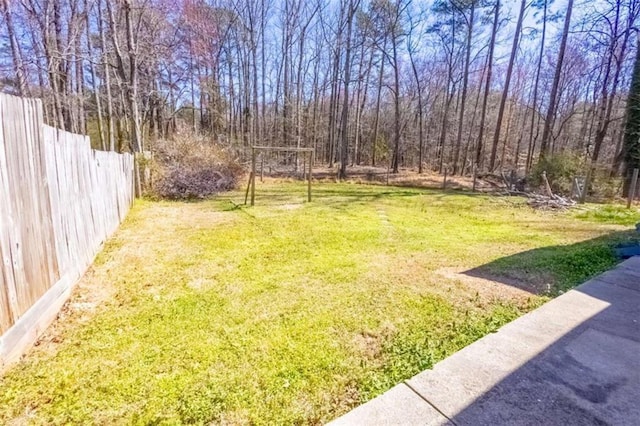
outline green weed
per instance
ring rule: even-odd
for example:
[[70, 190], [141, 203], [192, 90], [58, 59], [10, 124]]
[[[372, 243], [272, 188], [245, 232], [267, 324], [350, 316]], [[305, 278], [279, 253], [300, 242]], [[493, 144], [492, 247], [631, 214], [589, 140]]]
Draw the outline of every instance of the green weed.
[[636, 208], [627, 209], [625, 206], [617, 205], [598, 205], [575, 214], [575, 217], [581, 219], [595, 222], [622, 225], [635, 225], [636, 223], [640, 223], [640, 211]]

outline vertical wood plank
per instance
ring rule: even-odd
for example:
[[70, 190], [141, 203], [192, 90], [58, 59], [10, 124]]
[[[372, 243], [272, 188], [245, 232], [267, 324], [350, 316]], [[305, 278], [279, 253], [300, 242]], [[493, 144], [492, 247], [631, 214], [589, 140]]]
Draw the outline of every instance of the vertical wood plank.
[[87, 136], [73, 134], [44, 125], [41, 101], [32, 99], [24, 99], [0, 93], [0, 337], [28, 312], [31, 320], [35, 317], [29, 310], [39, 300], [59, 300], [46, 293], [60, 282], [75, 282], [89, 265], [105, 240], [117, 227], [133, 203], [134, 195], [133, 161], [131, 155], [93, 151]]
[[[13, 220], [11, 212], [8, 169], [6, 156], [5, 143], [5, 130], [3, 125], [0, 125], [0, 240], [0, 332], [9, 328], [15, 319], [14, 312], [16, 300], [15, 299], [15, 283], [13, 275], [13, 263], [10, 250], [11, 242], [10, 236], [13, 229]], [[0, 97], [0, 119], [3, 124], [6, 120], [7, 108], [5, 98]]]

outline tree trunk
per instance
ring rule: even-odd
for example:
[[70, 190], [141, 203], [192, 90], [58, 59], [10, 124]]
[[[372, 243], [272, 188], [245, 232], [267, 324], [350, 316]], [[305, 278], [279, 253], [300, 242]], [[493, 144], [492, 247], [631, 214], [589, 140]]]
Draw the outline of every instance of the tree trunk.
[[102, 1], [98, 0], [97, 4], [98, 18], [98, 25], [101, 41], [101, 59], [104, 75], [104, 82], [107, 99], [107, 105], [108, 127], [107, 131], [108, 147], [108, 151], [115, 151], [116, 148], [115, 143], [114, 113], [112, 92], [111, 91], [111, 81], [109, 61], [106, 50], [107, 43], [102, 14]]
[[456, 143], [454, 150], [453, 167], [453, 175], [457, 174], [459, 171], [459, 162], [462, 137], [467, 94], [470, 62], [471, 54], [471, 48], [475, 11], [475, 1], [471, 1], [470, 17], [468, 23], [468, 27], [466, 43], [466, 53], [463, 76], [463, 83], [460, 106]]
[[399, 158], [401, 134], [400, 115], [400, 98], [399, 67], [397, 48], [397, 42], [396, 35], [392, 33], [392, 51], [393, 57], [394, 79], [394, 149], [392, 161], [392, 172], [397, 175], [399, 168]]
[[98, 131], [99, 135], [101, 148], [106, 151], [107, 147], [104, 132], [104, 125], [100, 88], [97, 83], [97, 74], [95, 68], [92, 43], [89, 16], [89, 5], [88, 0], [84, 0], [85, 13], [85, 20], [87, 43], [87, 51], [89, 59], [89, 65], [95, 102], [96, 102]]
[[[534, 83], [531, 120], [529, 132], [529, 138], [527, 158], [525, 169], [527, 174], [532, 165], [536, 142], [538, 136], [540, 115], [537, 108], [538, 106], [538, 96], [540, 75], [542, 67], [542, 63], [544, 54], [547, 24], [548, 0], [544, 0], [543, 5], [542, 32], [540, 46], [540, 50], [536, 70], [536, 75]], [[534, 138], [534, 128], [537, 120], [536, 133]]]
[[553, 123], [555, 118], [557, 98], [559, 85], [569, 31], [574, 0], [568, 0], [568, 2], [559, 52], [554, 75], [550, 96], [543, 132], [540, 150], [540, 158], [542, 159], [546, 157], [550, 148], [553, 127]]
[[0, 0], [0, 6], [3, 12], [8, 34], [9, 41], [11, 49], [13, 63], [18, 85], [18, 89], [20, 96], [29, 96], [30, 94], [28, 89], [25, 70], [20, 47], [17, 39], [10, 7], [9, 0]]
[[640, 41], [640, 36], [637, 44], [636, 42], [636, 54], [628, 96], [626, 110], [626, 120], [624, 132], [623, 147], [623, 152], [625, 176], [625, 180], [623, 188], [623, 195], [627, 197], [631, 184], [631, 175], [634, 168], [640, 168], [640, 48], [637, 46]]
[[418, 173], [421, 174], [423, 173], [423, 155], [424, 147], [423, 110], [422, 87], [420, 78], [417, 69], [413, 52], [410, 49], [409, 53], [409, 57], [418, 93], [418, 152]]
[[[82, 51], [81, 42], [82, 27], [85, 23], [86, 19], [79, 18], [75, 17], [74, 21], [77, 25], [74, 46], [74, 52], [75, 82], [77, 102], [77, 125], [78, 133], [85, 134], [87, 133], [85, 104], [84, 73], [83, 60], [84, 56]], [[84, 11], [84, 15], [88, 17], [88, 11]]]
[[144, 149], [139, 106], [138, 103], [138, 80], [139, 76], [137, 54], [137, 41], [134, 36], [133, 20], [132, 13], [132, 0], [123, 0], [125, 24], [127, 33], [127, 42], [129, 61], [129, 87], [128, 100], [130, 105], [132, 122], [132, 152], [140, 152]]
[[118, 36], [117, 25], [114, 10], [109, 1], [106, 2], [110, 20], [110, 26], [112, 41], [114, 47], [118, 73], [122, 82], [125, 86], [126, 98], [126, 102], [129, 108], [130, 120], [130, 133], [131, 141], [130, 148], [132, 152], [139, 152], [143, 149], [140, 117], [137, 92], [138, 88], [138, 77], [137, 48], [134, 36], [132, 17], [131, 0], [125, 0], [121, 3], [124, 14], [128, 53], [128, 71], [124, 64], [125, 59], [120, 46], [120, 41]]
[[[374, 124], [372, 140], [372, 166], [375, 167], [376, 165], [376, 157], [377, 141], [379, 129], [379, 125], [380, 111], [382, 88], [384, 73], [384, 62], [385, 64], [384, 52], [381, 56], [380, 65], [380, 69], [377, 88], [376, 108], [375, 111]], [[384, 50], [386, 47], [386, 41], [383, 46]]]
[[495, 166], [498, 145], [500, 137], [504, 111], [506, 104], [509, 91], [510, 83], [518, 47], [526, 5], [526, 0], [522, 0], [519, 13], [512, 45], [511, 53], [506, 75], [502, 96], [498, 112], [496, 127], [494, 133], [489, 169], [493, 170]]
[[500, 0], [497, 0], [494, 9], [494, 18], [492, 26], [491, 38], [489, 46], [489, 50], [487, 62], [487, 73], [483, 96], [481, 117], [480, 122], [478, 140], [476, 147], [475, 160], [476, 169], [479, 171], [482, 169], [483, 161], [484, 135], [488, 100], [491, 84], [494, 51], [497, 31], [499, 20]]
[[[621, 3], [617, 2], [611, 37], [612, 39], [605, 70], [605, 76], [602, 83], [601, 104], [597, 129], [591, 161], [593, 166], [597, 163], [602, 146], [612, 119], [613, 106], [616, 98], [618, 86], [625, 56], [628, 42], [632, 28], [630, 27], [626, 28], [622, 37], [620, 48], [616, 53], [617, 41], [620, 37], [619, 31], [620, 23], [620, 13]], [[613, 75], [611, 79], [611, 86], [609, 89], [609, 77], [611, 73], [612, 62], [614, 67]]]
[[348, 135], [349, 101], [349, 88], [351, 69], [351, 42], [353, 17], [355, 12], [354, 7], [353, 0], [349, 0], [347, 15], [346, 42], [345, 51], [344, 74], [344, 94], [342, 114], [342, 136], [340, 158], [340, 169], [338, 175], [339, 179], [346, 179], [347, 175], [346, 170], [348, 162], [348, 144], [349, 140]]
[[282, 44], [283, 64], [283, 115], [282, 119], [283, 141], [284, 146], [289, 146], [289, 129], [290, 89], [290, 84], [289, 80], [290, 72], [290, 56], [289, 51], [291, 32], [289, 18], [289, 1], [285, 1], [285, 7], [284, 11], [285, 15], [285, 23], [283, 29], [283, 40]]
[[[350, 160], [352, 165], [356, 164], [359, 165], [361, 161], [361, 151], [363, 147], [361, 143], [362, 137], [362, 117], [367, 97], [368, 85], [371, 68], [373, 60], [373, 49], [366, 66], [364, 61], [365, 51], [365, 44], [363, 40], [360, 55], [356, 101], [355, 123], [354, 138], [354, 147], [353, 158]], [[363, 70], [365, 66], [364, 77], [362, 76]]]

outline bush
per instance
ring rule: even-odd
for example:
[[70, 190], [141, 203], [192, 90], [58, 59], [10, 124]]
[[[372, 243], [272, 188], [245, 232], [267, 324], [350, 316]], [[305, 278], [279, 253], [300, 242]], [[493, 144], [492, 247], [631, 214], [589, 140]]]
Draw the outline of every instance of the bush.
[[591, 196], [592, 201], [609, 202], [615, 201], [622, 194], [623, 178], [617, 177], [611, 177], [610, 168], [598, 168], [593, 171], [589, 195]]
[[[546, 171], [547, 175], [552, 191], [557, 194], [570, 195], [573, 187], [573, 179], [576, 177], [585, 177], [587, 171], [589, 166], [584, 159], [578, 156], [569, 154], [554, 154], [538, 162], [533, 168], [527, 179], [532, 189], [543, 187], [542, 172]], [[621, 193], [623, 179], [611, 177], [610, 167], [599, 165], [592, 169], [588, 194], [590, 200], [595, 201], [610, 201], [615, 200]]]
[[531, 186], [541, 188], [544, 184], [541, 173], [546, 172], [547, 178], [553, 192], [561, 194], [570, 195], [572, 189], [574, 176], [584, 176], [585, 168], [584, 160], [577, 156], [569, 154], [562, 153], [550, 155], [536, 163], [532, 169], [528, 179]]
[[161, 141], [156, 144], [152, 164], [153, 174], [155, 178], [152, 187], [153, 194], [161, 198], [176, 200], [201, 199], [214, 195], [220, 192], [234, 189], [243, 173], [242, 167], [230, 154], [220, 147], [209, 141], [192, 137], [179, 137], [174, 141]]

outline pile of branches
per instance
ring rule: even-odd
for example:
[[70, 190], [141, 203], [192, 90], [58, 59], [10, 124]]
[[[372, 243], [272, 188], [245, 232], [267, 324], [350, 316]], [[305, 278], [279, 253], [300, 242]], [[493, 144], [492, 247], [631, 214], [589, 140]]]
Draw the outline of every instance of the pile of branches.
[[543, 210], [564, 210], [574, 206], [578, 203], [572, 199], [554, 194], [547, 195], [531, 192], [515, 191], [506, 191], [503, 195], [514, 196], [519, 196], [527, 198], [527, 204], [533, 208]]
[[155, 195], [161, 198], [174, 200], [203, 199], [235, 188], [243, 171], [241, 165], [230, 155], [225, 151], [211, 142], [190, 137], [184, 137], [175, 141], [163, 141], [157, 144], [153, 157], [154, 181], [152, 190]]
[[543, 170], [541, 177], [543, 184], [542, 188], [545, 194], [524, 191], [525, 184], [525, 180], [517, 180], [513, 178], [509, 179], [503, 174], [502, 175], [506, 188], [507, 194], [521, 196], [528, 198], [527, 203], [532, 208], [543, 210], [564, 210], [575, 206], [576, 202], [570, 198], [564, 197], [553, 193], [545, 172]]
[[546, 210], [563, 210], [567, 209], [576, 205], [576, 202], [572, 199], [553, 194], [550, 196], [538, 194], [531, 193], [526, 195], [528, 199], [527, 204], [533, 208], [537, 209]]

